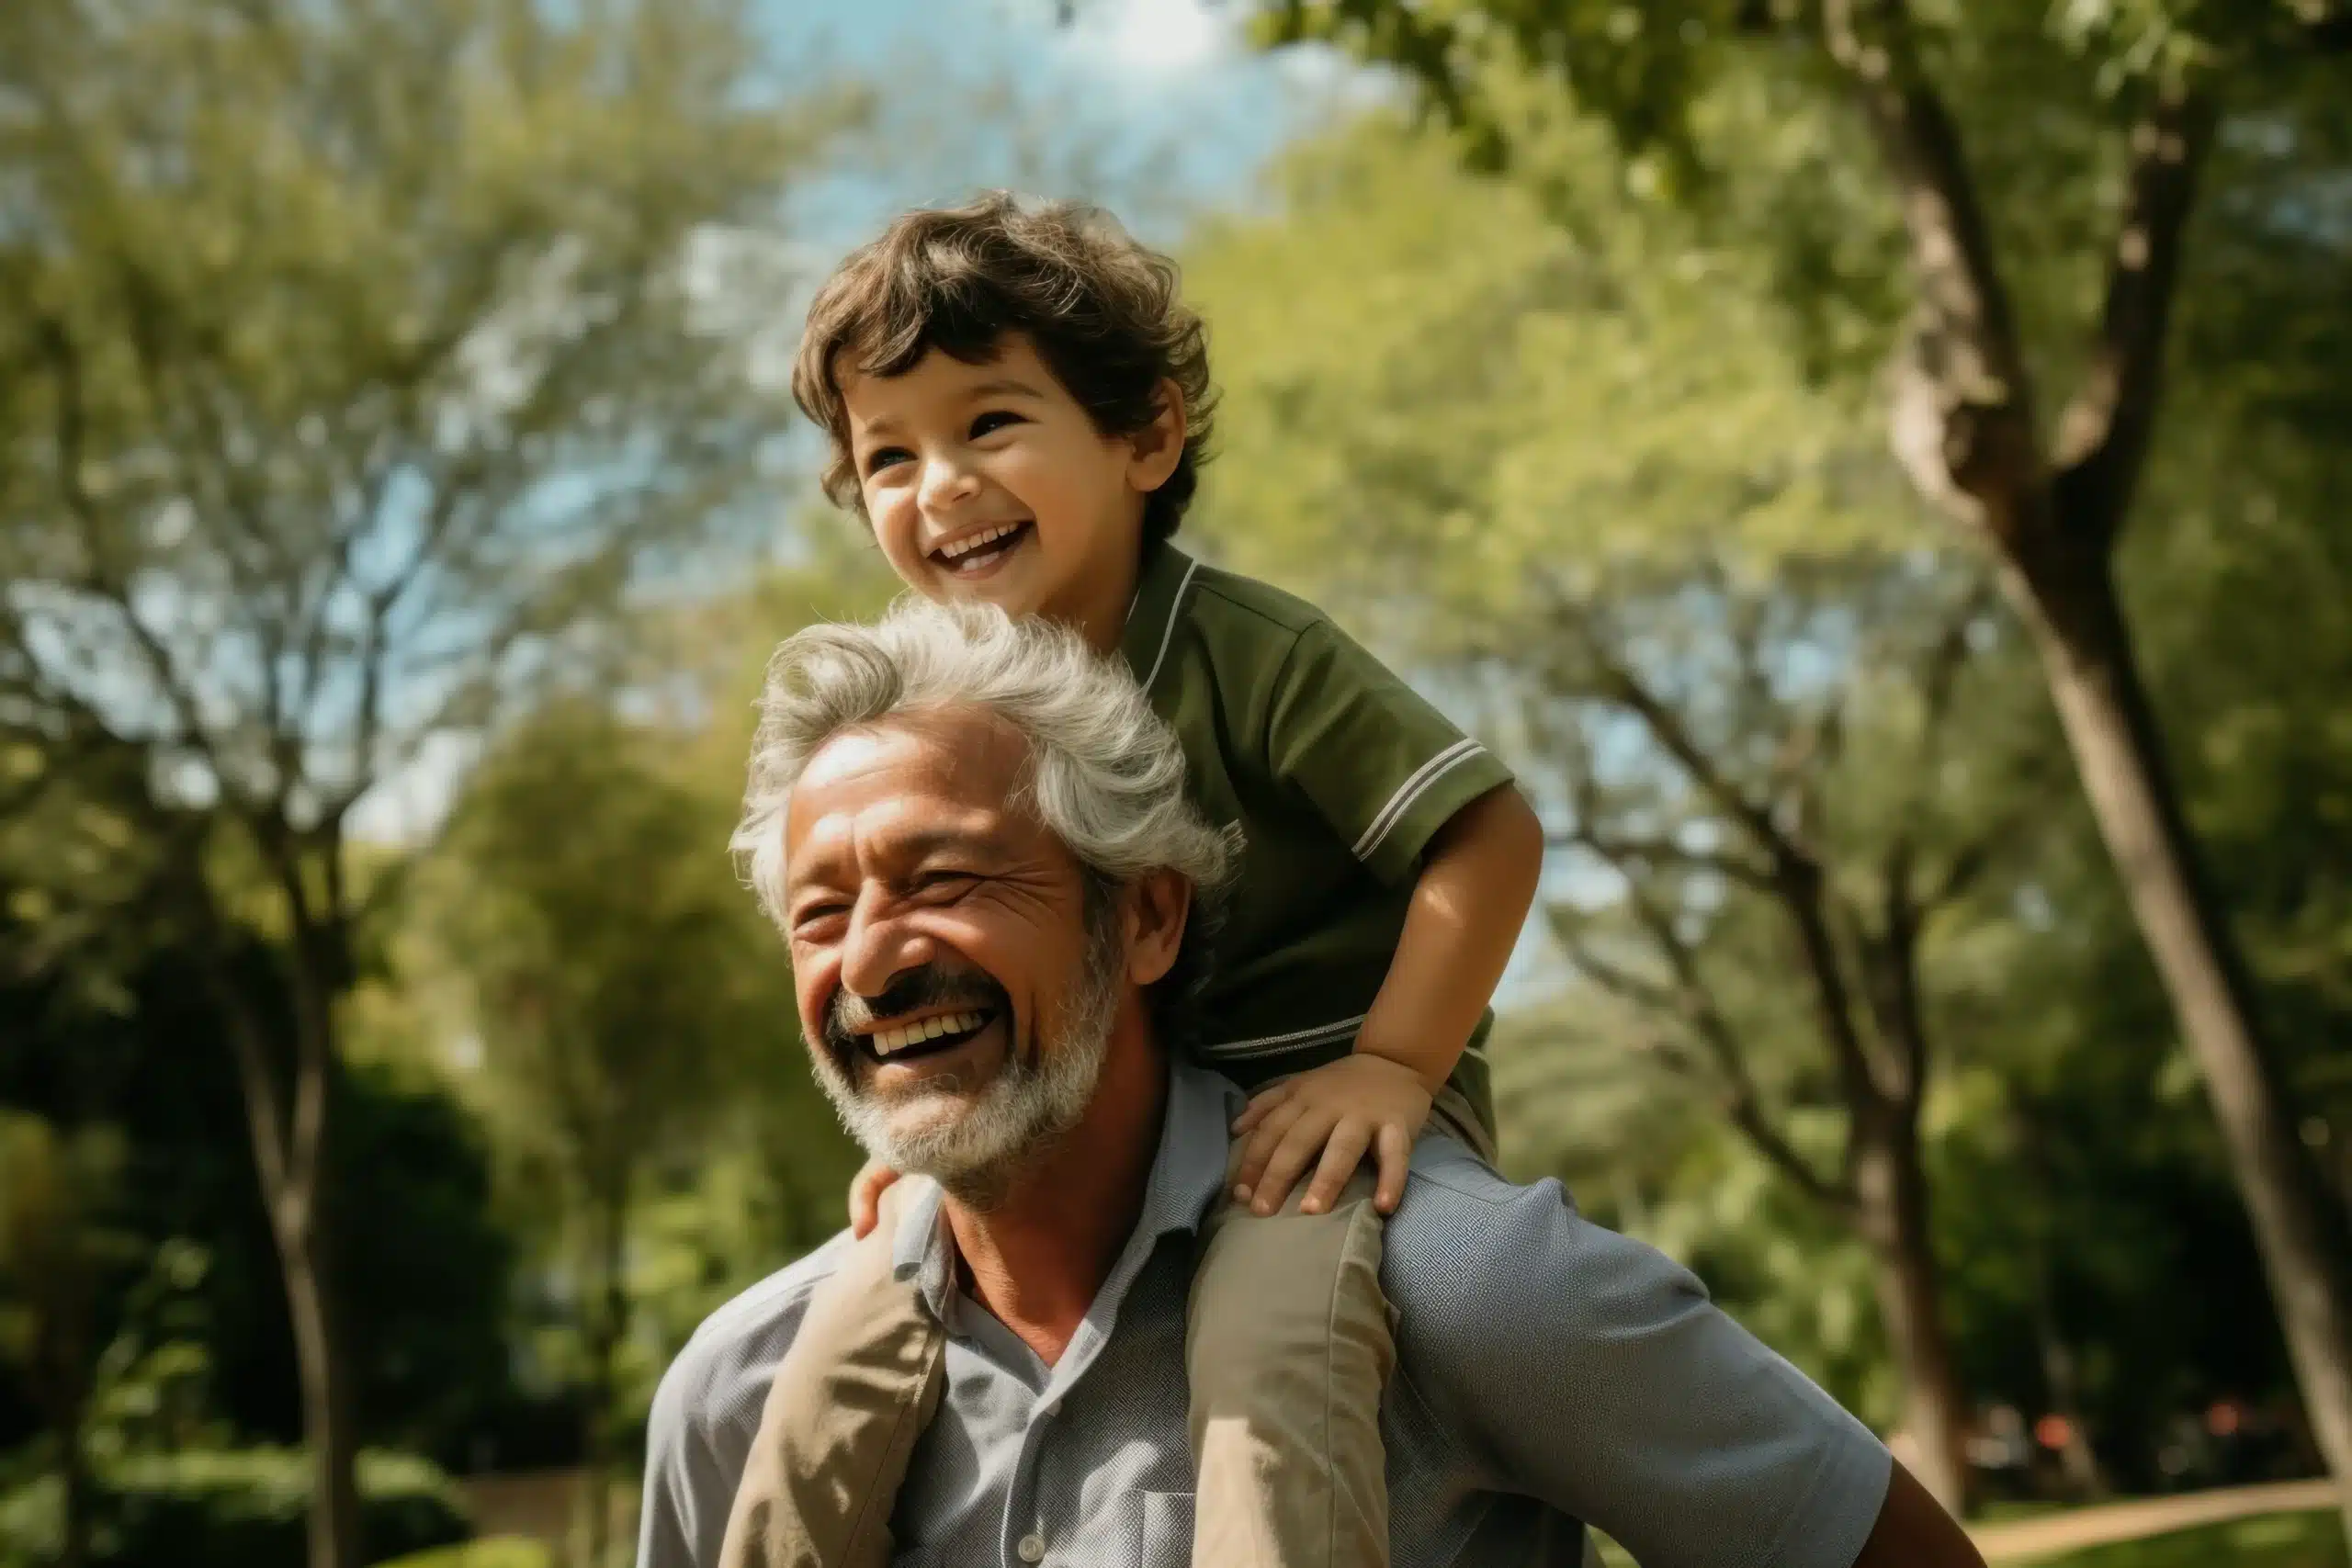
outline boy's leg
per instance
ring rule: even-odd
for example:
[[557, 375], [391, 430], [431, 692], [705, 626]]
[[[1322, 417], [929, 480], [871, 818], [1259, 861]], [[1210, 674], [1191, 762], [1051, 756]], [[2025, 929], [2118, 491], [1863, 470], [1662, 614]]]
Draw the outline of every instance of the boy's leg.
[[1388, 1306], [1379, 1282], [1383, 1222], [1371, 1201], [1374, 1176], [1368, 1166], [1354, 1176], [1333, 1209], [1318, 1216], [1299, 1213], [1304, 1180], [1280, 1213], [1261, 1218], [1227, 1201], [1208, 1217], [1191, 1294], [1186, 1346], [1191, 1393], [1191, 1434], [1198, 1472], [1193, 1562], [1196, 1568], [1384, 1568], [1388, 1560], [1387, 1494], [1380, 1413], [1383, 1390], [1395, 1357]]
[[888, 1521], [916, 1440], [935, 1412], [944, 1386], [944, 1334], [912, 1284], [893, 1278], [892, 1261], [902, 1182], [885, 1195], [882, 1223], [847, 1253], [841, 1269], [819, 1290], [792, 1347], [777, 1368], [728, 1519], [720, 1560], [723, 1568], [887, 1568], [891, 1548]]
[[1490, 1168], [1499, 1166], [1498, 1145], [1490, 1126], [1476, 1102], [1452, 1081], [1441, 1087], [1433, 1100], [1429, 1128], [1451, 1136], [1472, 1150]]

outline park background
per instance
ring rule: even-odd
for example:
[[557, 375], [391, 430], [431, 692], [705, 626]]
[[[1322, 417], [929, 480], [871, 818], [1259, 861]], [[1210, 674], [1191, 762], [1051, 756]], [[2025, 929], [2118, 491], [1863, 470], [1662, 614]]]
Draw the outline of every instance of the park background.
[[[1210, 327], [1222, 437], [1186, 542], [1317, 601], [1514, 763], [1554, 833], [1544, 897], [1504, 987], [1497, 1055], [1507, 1166], [1693, 1265], [1724, 1305], [1892, 1439], [1986, 1535], [2112, 1502], [2352, 1472], [2352, 11], [2324, 0], [14, 0], [0, 8], [0, 1563], [625, 1562], [652, 1386], [704, 1314], [831, 1233], [854, 1159], [800, 1060], [783, 954], [726, 855], [762, 660], [797, 626], [878, 608], [891, 586], [854, 518], [825, 509], [782, 376], [814, 281], [892, 211], [993, 186], [1097, 199], [1176, 257]], [[2345, 1494], [2319, 1483], [2249, 1494], [2247, 1519], [2064, 1561], [2341, 1565]]]

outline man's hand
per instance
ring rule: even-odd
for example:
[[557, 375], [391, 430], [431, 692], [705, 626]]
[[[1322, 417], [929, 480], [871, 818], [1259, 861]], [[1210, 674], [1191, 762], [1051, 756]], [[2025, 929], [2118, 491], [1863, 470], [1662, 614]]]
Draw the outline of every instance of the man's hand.
[[849, 1196], [849, 1218], [854, 1238], [863, 1239], [876, 1228], [879, 1222], [879, 1204], [883, 1193], [899, 1179], [899, 1172], [869, 1159], [852, 1181]]
[[1361, 1052], [1285, 1079], [1255, 1096], [1233, 1126], [1234, 1134], [1248, 1138], [1237, 1172], [1234, 1196], [1261, 1216], [1275, 1213], [1311, 1164], [1316, 1171], [1300, 1207], [1306, 1213], [1327, 1213], [1368, 1151], [1376, 1152], [1378, 1171], [1374, 1201], [1382, 1214], [1393, 1213], [1403, 1193], [1413, 1143], [1429, 1115], [1433, 1095], [1412, 1069], [1382, 1056]]

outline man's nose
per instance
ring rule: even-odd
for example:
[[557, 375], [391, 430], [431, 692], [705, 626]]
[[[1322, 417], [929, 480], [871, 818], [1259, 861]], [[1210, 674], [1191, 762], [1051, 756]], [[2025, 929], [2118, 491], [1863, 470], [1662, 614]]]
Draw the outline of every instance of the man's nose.
[[870, 899], [861, 898], [853, 909], [842, 955], [841, 984], [854, 995], [869, 998], [881, 995], [896, 976], [931, 962], [935, 953], [930, 939], [888, 913], [875, 908]]

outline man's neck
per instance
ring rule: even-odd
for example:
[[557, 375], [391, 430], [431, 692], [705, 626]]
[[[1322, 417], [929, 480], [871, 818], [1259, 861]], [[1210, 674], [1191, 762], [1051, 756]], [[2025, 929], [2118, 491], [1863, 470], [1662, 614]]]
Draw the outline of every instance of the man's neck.
[[1136, 1019], [1125, 1019], [1107, 1050], [1101, 1080], [1084, 1119], [1020, 1175], [996, 1201], [977, 1210], [948, 1197], [944, 1206], [972, 1293], [1050, 1366], [1063, 1355], [1136, 1227], [1159, 1141], [1167, 1094], [1166, 1063]]

